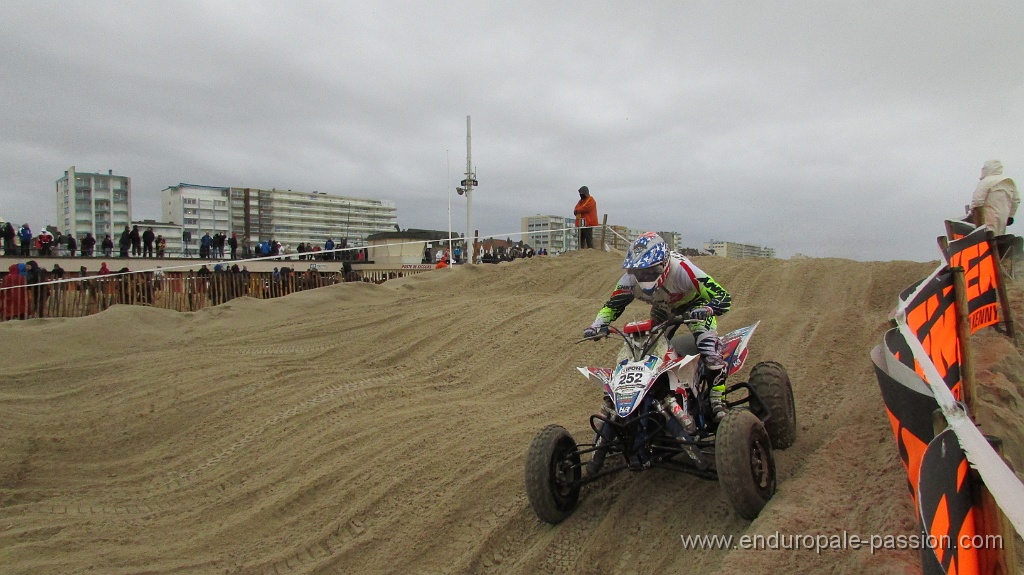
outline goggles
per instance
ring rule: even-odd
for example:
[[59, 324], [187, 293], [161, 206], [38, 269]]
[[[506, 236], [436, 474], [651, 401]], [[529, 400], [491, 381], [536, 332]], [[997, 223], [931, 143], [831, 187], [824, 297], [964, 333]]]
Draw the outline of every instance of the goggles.
[[629, 273], [639, 282], [652, 282], [657, 280], [661, 275], [665, 268], [663, 263], [645, 268], [635, 268], [629, 269]]

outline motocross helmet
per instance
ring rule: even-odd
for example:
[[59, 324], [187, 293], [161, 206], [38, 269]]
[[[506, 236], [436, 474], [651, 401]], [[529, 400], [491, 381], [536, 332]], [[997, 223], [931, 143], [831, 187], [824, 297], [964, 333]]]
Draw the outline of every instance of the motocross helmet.
[[669, 249], [667, 245], [659, 235], [653, 232], [646, 232], [636, 239], [628, 251], [622, 266], [635, 280], [642, 291], [648, 295], [653, 295], [663, 284], [668, 274]]

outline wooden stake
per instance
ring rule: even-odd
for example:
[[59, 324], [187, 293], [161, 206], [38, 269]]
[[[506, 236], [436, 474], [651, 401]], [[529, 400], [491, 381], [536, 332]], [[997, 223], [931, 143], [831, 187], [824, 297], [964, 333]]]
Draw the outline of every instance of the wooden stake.
[[990, 252], [996, 263], [995, 268], [997, 276], [997, 291], [1001, 309], [1001, 313], [1007, 336], [1013, 341], [1015, 346], [1020, 349], [1022, 344], [1017, 340], [1014, 323], [1011, 312], [1009, 299], [1006, 288], [1007, 274], [998, 255], [998, 250], [994, 238], [994, 234], [990, 229], [987, 233]]
[[[971, 472], [976, 515], [975, 532], [985, 538], [985, 547], [978, 548], [979, 572], [994, 575], [1014, 575], [1017, 561], [1016, 556], [1015, 531], [1008, 519], [999, 507], [977, 472], [972, 468]], [[993, 436], [986, 436], [986, 438], [997, 453], [1002, 457], [1002, 440]], [[998, 543], [990, 541], [994, 536], [998, 537]], [[1001, 542], [1001, 547], [997, 546]]]
[[607, 225], [607, 221], [608, 217], [607, 213], [603, 215], [602, 227], [601, 230], [600, 248], [603, 252], [605, 250], [605, 246]]
[[973, 353], [970, 345], [971, 337], [966, 285], [964, 267], [951, 267], [954, 288], [957, 338], [960, 355], [961, 387], [961, 395], [960, 399], [967, 407], [968, 414], [974, 419], [976, 411], [976, 396], [974, 374], [974, 362]]
[[949, 260], [948, 258], [947, 251], [949, 240], [948, 236], [938, 236], [936, 239], [942, 255], [944, 261], [948, 264]]

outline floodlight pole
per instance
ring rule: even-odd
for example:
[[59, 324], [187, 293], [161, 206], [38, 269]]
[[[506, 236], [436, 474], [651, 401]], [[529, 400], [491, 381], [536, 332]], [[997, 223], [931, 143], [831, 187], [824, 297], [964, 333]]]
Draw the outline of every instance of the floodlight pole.
[[475, 243], [473, 242], [472, 225], [472, 193], [473, 187], [476, 183], [472, 172], [471, 151], [471, 116], [467, 116], [467, 156], [466, 179], [462, 182], [467, 200], [467, 223], [465, 239], [469, 263], [476, 263], [475, 252]]

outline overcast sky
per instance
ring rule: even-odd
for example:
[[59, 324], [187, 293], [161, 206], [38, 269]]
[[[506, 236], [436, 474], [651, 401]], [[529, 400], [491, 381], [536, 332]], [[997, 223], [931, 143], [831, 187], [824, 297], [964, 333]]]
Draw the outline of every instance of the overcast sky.
[[159, 191], [179, 183], [289, 189], [393, 200], [401, 228], [448, 229], [449, 211], [456, 232], [466, 230], [466, 200], [453, 192], [466, 167], [466, 116], [472, 116], [472, 156], [480, 184], [473, 194], [473, 225], [485, 236], [518, 232], [522, 215], [571, 215], [580, 185], [587, 185], [611, 224], [681, 232], [685, 244], [696, 247], [712, 239], [770, 246], [783, 258], [797, 253], [862, 260], [934, 260], [945, 217], [961, 217], [986, 159], [1002, 159], [1008, 176], [1024, 180], [1024, 2], [903, 2], [896, 0], [836, 2], [595, 2], [99, 1], [6, 1], [0, 36], [0, 216], [34, 226], [56, 223], [55, 181], [73, 164], [79, 172], [112, 172], [132, 178], [134, 219], [160, 218]]

